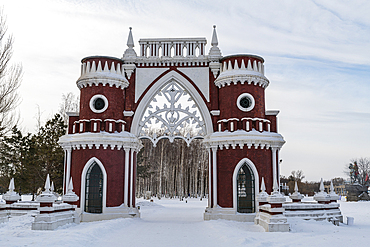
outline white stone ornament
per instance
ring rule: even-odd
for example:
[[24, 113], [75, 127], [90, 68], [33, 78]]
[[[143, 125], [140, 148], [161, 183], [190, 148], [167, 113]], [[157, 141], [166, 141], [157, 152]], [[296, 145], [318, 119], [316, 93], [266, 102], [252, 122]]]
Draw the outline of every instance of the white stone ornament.
[[[166, 138], [173, 142], [174, 139], [181, 138], [189, 145], [191, 141], [204, 136], [206, 132], [205, 128], [205, 124], [200, 113], [199, 108], [188, 92], [174, 80], [166, 85], [155, 94], [151, 101], [150, 101], [142, 119], [139, 124], [139, 131], [140, 135], [139, 138], [146, 138], [151, 140], [155, 146], [160, 139]], [[192, 127], [193, 131], [190, 133], [183, 132], [188, 127]], [[159, 133], [156, 133], [155, 129], [159, 129]]]
[[295, 185], [294, 192], [291, 196], [288, 196], [293, 200], [300, 200], [304, 197], [300, 192], [299, 194], [298, 188], [297, 181], [295, 181]]
[[314, 195], [314, 200], [318, 201], [319, 202], [326, 202], [330, 200], [330, 198], [326, 192], [325, 193], [324, 183], [323, 185], [323, 180], [321, 177], [320, 185], [319, 189], [320, 191]]
[[46, 180], [44, 188], [45, 188], [45, 192], [44, 190], [38, 197], [37, 195], [36, 201], [40, 202], [41, 203], [52, 203], [56, 201], [57, 199], [57, 197], [49, 190], [51, 189], [50, 182], [50, 178], [48, 173]]
[[14, 179], [13, 177], [10, 181], [9, 185], [8, 190], [3, 196], [2, 198], [6, 201], [16, 202], [17, 201], [21, 199], [21, 197], [18, 193], [13, 190], [15, 190]]
[[71, 178], [67, 188], [67, 193], [62, 197], [64, 202], [75, 202], [79, 200], [79, 198], [75, 193], [73, 190], [73, 186], [72, 177]]

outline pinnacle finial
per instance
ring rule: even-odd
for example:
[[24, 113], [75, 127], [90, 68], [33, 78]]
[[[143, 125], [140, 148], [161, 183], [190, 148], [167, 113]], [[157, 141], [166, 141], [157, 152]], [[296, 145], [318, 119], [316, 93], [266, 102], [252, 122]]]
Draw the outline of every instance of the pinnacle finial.
[[54, 184], [52, 180], [51, 185], [51, 190], [50, 188], [51, 192], [54, 192]]
[[324, 192], [325, 188], [324, 187], [323, 180], [321, 177], [320, 185], [320, 189], [319, 187], [320, 192]]
[[50, 192], [50, 187], [51, 189], [50, 184], [50, 178], [48, 173], [47, 175], [46, 182], [45, 183], [45, 187], [44, 187], [46, 192]]
[[278, 192], [279, 191], [279, 187], [277, 181], [277, 179], [274, 179], [273, 184], [273, 192]]
[[261, 192], [265, 192], [266, 188], [265, 186], [264, 177], [262, 177], [261, 188]]
[[70, 182], [68, 188], [68, 192], [72, 192], [74, 188], [73, 187], [72, 177], [71, 176]]
[[9, 188], [9, 192], [13, 192], [15, 188], [14, 182], [14, 178], [12, 178], [10, 182], [9, 186], [8, 190]]
[[298, 188], [297, 181], [295, 181], [295, 186], [294, 190], [297, 194], [298, 192]]
[[332, 179], [331, 181], [330, 188], [330, 193], [335, 193]]
[[213, 46], [218, 46], [218, 40], [216, 30], [216, 25], [213, 25], [213, 34], [211, 44]]
[[132, 32], [132, 27], [129, 27], [129, 31], [130, 29], [127, 43], [127, 45], [129, 48], [133, 48], [134, 46], [134, 44]]

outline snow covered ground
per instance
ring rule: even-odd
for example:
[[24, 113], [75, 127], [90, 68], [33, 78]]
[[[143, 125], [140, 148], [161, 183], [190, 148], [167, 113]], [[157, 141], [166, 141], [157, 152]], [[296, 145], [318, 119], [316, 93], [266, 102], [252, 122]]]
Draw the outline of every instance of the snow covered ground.
[[141, 219], [118, 219], [106, 221], [76, 224], [71, 224], [61, 227], [54, 231], [31, 231], [32, 216], [19, 216], [10, 218], [9, 222], [0, 224], [0, 246], [104, 246], [108, 247], [115, 246], [252, 246], [368, 246], [370, 241], [370, 202], [341, 202], [341, 209], [344, 216], [351, 216], [355, 218], [353, 227], [342, 224], [335, 226], [328, 222], [304, 221], [291, 221], [291, 233], [265, 233], [262, 228], [251, 223], [236, 222], [223, 220], [209, 221], [203, 221], [203, 213], [207, 204], [207, 200], [189, 199], [187, 203], [184, 201], [164, 199], [158, 200], [154, 198], [154, 203], [142, 200], [137, 200], [140, 206]]

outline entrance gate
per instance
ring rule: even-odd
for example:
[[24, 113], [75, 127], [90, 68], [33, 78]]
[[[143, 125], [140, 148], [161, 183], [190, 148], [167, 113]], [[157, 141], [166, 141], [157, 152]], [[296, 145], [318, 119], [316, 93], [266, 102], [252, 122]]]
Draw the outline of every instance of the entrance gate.
[[[260, 178], [264, 177], [268, 193], [274, 182], [278, 182], [279, 174], [278, 157], [280, 149], [285, 142], [277, 130], [277, 115], [279, 111], [265, 111], [265, 89], [270, 84], [264, 73], [264, 58], [249, 54], [222, 56], [220, 51], [215, 27], [212, 36], [210, 51], [206, 53], [207, 40], [203, 38], [139, 39], [140, 54], [136, 54], [131, 28], [123, 58], [100, 56], [82, 58], [81, 75], [76, 84], [80, 90], [80, 113], [69, 113], [68, 134], [60, 138], [60, 144], [65, 151], [65, 185], [73, 178], [76, 195], [80, 196], [79, 207], [83, 219], [84, 212], [97, 211], [96, 219], [139, 216], [139, 212], [135, 206], [136, 156], [142, 146], [140, 138], [150, 139], [155, 146], [160, 139], [167, 138], [170, 142], [179, 137], [189, 145], [194, 139], [202, 139], [208, 151], [209, 161], [208, 206], [204, 215], [205, 220], [222, 218], [253, 221], [257, 207], [255, 198], [258, 192]], [[90, 170], [86, 168], [91, 159], [97, 161], [103, 174], [103, 180], [93, 180], [94, 174], [99, 174], [94, 165]], [[98, 195], [98, 202], [103, 206], [92, 207], [94, 195]], [[89, 220], [94, 220], [94, 214], [89, 214]], [[244, 159], [248, 162], [248, 166], [242, 166]]]

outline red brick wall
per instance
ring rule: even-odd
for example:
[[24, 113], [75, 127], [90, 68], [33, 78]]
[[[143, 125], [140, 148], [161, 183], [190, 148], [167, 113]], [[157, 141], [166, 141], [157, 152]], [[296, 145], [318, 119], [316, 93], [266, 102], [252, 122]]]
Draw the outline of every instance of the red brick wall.
[[[237, 118], [241, 119], [243, 117], [250, 117], [254, 118], [256, 117], [261, 118], [265, 118], [265, 102], [264, 89], [260, 86], [256, 85], [246, 84], [243, 85], [239, 83], [237, 85], [231, 84], [230, 86], [226, 86], [219, 89], [219, 106], [221, 111], [220, 115], [220, 119]], [[237, 106], [237, 99], [241, 93], [247, 93], [251, 94], [254, 98], [255, 102], [255, 106], [251, 111], [247, 112], [241, 111]]]
[[[115, 119], [113, 120], [123, 119], [124, 101], [124, 90], [114, 87], [116, 86], [110, 87], [109, 85], [103, 86], [101, 83], [97, 86], [90, 86], [81, 89], [80, 98], [80, 119]], [[107, 98], [108, 102], [108, 108], [102, 113], [94, 113], [90, 108], [90, 99], [97, 94], [102, 94]]]
[[98, 150], [94, 148], [88, 149], [72, 150], [72, 156], [71, 175], [73, 179], [75, 193], [81, 198], [81, 177], [83, 169], [86, 163], [93, 157], [95, 157], [101, 161], [107, 173], [107, 186], [106, 207], [113, 207], [121, 205], [123, 202], [123, 183], [124, 175], [125, 153], [123, 149], [119, 150], [111, 150], [109, 146], [105, 151], [101, 146]]
[[272, 153], [270, 149], [259, 149], [255, 150], [254, 146], [249, 150], [246, 146], [242, 149], [238, 148], [234, 149], [225, 149], [217, 151], [217, 167], [218, 165], [217, 178], [218, 191], [217, 198], [218, 204], [222, 207], [233, 207], [233, 174], [236, 166], [243, 158], [247, 158], [251, 160], [256, 167], [257, 171], [259, 175], [259, 182], [264, 177], [266, 188], [269, 194], [272, 190]]

